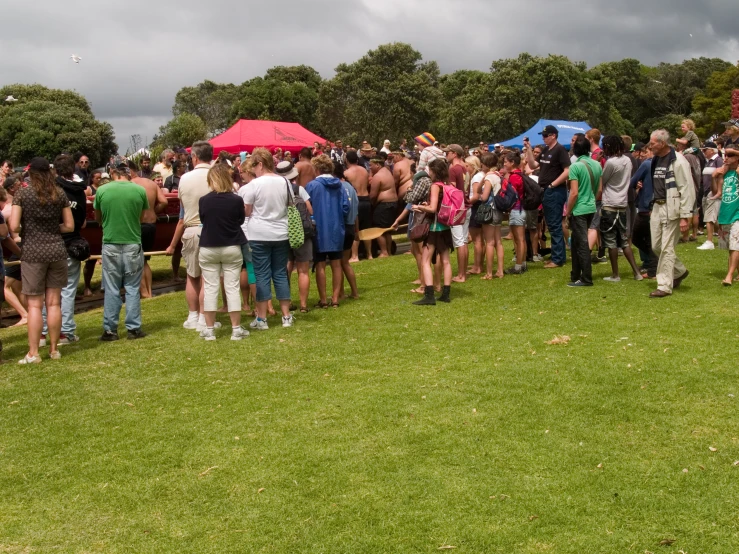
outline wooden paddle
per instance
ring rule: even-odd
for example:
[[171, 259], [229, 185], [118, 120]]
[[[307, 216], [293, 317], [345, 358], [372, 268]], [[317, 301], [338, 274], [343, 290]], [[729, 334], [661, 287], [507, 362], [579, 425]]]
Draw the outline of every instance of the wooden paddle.
[[388, 232], [395, 231], [395, 229], [391, 228], [385, 228], [387, 229], [379, 228], [369, 228], [360, 231], [358, 235], [358, 240], [363, 241], [368, 241], [376, 239]]

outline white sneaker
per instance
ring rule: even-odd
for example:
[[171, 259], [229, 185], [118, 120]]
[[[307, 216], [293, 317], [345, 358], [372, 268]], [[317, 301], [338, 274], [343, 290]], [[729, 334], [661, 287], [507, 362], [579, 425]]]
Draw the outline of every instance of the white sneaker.
[[257, 317], [250, 324], [250, 328], [257, 330], [268, 330], [269, 328], [266, 320], [262, 320]]
[[620, 277], [616, 277], [608, 276], [609, 277], [604, 277], [604, 279], [603, 280], [607, 282], [615, 282], [613, 283], [619, 282], [621, 281]]
[[250, 335], [249, 331], [239, 326], [238, 328], [232, 328], [232, 332], [231, 339], [233, 341], [239, 341], [246, 337]]
[[47, 343], [46, 335], [42, 335], [39, 341], [39, 348], [46, 347]]
[[711, 241], [706, 241], [700, 246], [696, 248], [699, 250], [714, 250], [715, 246], [713, 242]]
[[215, 341], [216, 337], [213, 329], [207, 329], [207, 328], [200, 332], [200, 337], [207, 341]]
[[57, 351], [50, 353], [50, 359], [54, 360], [58, 360], [62, 358], [61, 353], [58, 349]]
[[[206, 330], [208, 324], [204, 323], [198, 323], [195, 329], [199, 332]], [[215, 322], [214, 325], [214, 329], [220, 329], [223, 325], [219, 322]]]
[[27, 354], [23, 359], [19, 360], [18, 364], [22, 365], [37, 364], [41, 363], [42, 361], [41, 357], [39, 355], [31, 357]]
[[545, 259], [541, 256], [537, 254], [532, 257], [532, 262], [537, 263], [545, 261], [543, 260]]
[[198, 327], [198, 319], [197, 317], [193, 319], [189, 318], [183, 323], [183, 328], [185, 329], [192, 330], [196, 330]]
[[287, 328], [292, 327], [294, 323], [294, 319], [292, 315], [288, 316], [283, 316], [282, 319], [282, 324], [283, 328]]

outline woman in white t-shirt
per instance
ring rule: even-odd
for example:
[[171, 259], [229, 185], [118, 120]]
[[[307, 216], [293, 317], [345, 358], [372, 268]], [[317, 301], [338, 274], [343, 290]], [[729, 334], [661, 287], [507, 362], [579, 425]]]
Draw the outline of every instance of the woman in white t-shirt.
[[[504, 215], [494, 207], [494, 196], [499, 192], [502, 183], [500, 174], [497, 170], [499, 161], [498, 155], [494, 153], [486, 153], [481, 156], [482, 170], [485, 174], [482, 183], [480, 197], [481, 203], [490, 203], [493, 207], [493, 218], [487, 223], [482, 224], [482, 231], [486, 246], [486, 273], [481, 278], [485, 280], [491, 280], [495, 277], [500, 279], [504, 278], [504, 249], [501, 236], [501, 226]], [[497, 271], [493, 276], [493, 263], [497, 257]]]
[[466, 272], [470, 275], [480, 275], [482, 272], [482, 266], [485, 254], [482, 227], [476, 220], [476, 214], [481, 204], [482, 182], [486, 173], [482, 171], [480, 159], [476, 156], [471, 156], [466, 158], [464, 163], [470, 178], [469, 195], [469, 201], [471, 212], [470, 225], [469, 232], [472, 239], [474, 255], [473, 260], [473, 267]]
[[274, 285], [275, 293], [280, 303], [283, 327], [292, 327], [293, 319], [289, 311], [290, 301], [290, 288], [287, 267], [290, 249], [288, 237], [288, 222], [287, 209], [292, 193], [286, 180], [274, 174], [274, 161], [269, 151], [263, 148], [256, 148], [248, 161], [249, 170], [257, 177], [246, 186], [243, 196], [248, 219], [247, 228], [247, 235], [252, 254], [252, 260], [256, 281], [256, 306], [257, 316], [249, 327], [259, 330], [268, 330], [266, 318], [268, 305], [272, 301], [271, 285]]

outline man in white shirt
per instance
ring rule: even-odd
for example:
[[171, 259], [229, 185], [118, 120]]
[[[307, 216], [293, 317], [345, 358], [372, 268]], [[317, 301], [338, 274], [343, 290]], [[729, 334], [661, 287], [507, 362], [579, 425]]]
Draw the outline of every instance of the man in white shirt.
[[203, 312], [203, 302], [204, 290], [201, 285], [201, 271], [199, 261], [199, 244], [202, 227], [199, 214], [199, 199], [210, 192], [208, 185], [207, 178], [213, 156], [213, 147], [208, 142], [200, 141], [193, 144], [191, 153], [194, 169], [181, 176], [178, 191], [181, 206], [180, 218], [170, 245], [167, 249], [167, 254], [172, 256], [178, 242], [182, 240], [182, 255], [186, 263], [187, 278], [186, 287], [186, 298], [189, 312], [188, 318], [182, 326], [186, 329], [205, 330], [205, 320]]

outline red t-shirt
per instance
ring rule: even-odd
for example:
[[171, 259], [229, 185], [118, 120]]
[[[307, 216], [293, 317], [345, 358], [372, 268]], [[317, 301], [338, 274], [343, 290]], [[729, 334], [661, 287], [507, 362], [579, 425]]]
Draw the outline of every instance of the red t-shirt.
[[601, 148], [596, 148], [591, 154], [591, 158], [596, 161], [598, 161], [601, 165], [603, 169], [604, 167], [606, 162], [606, 158]]
[[[460, 164], [450, 166], [449, 171], [449, 177], [448, 184], [454, 186], [465, 194], [465, 183], [464, 176], [466, 172], [464, 166]], [[466, 194], [465, 195], [465, 205], [469, 207], [469, 200]]]
[[522, 175], [521, 170], [517, 169], [512, 171], [507, 180], [507, 183], [513, 187], [519, 197], [519, 201], [514, 205], [513, 210], [522, 210], [522, 200], [524, 197], [524, 183]]

